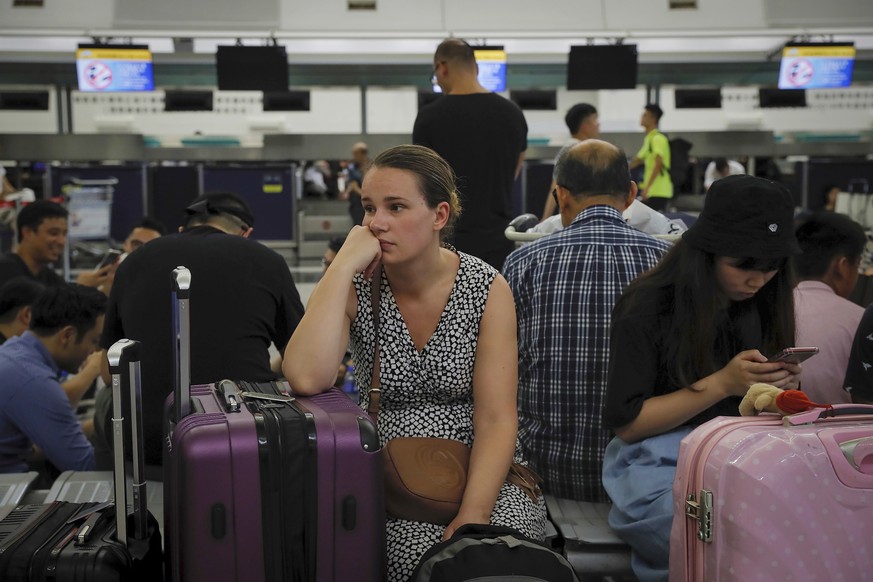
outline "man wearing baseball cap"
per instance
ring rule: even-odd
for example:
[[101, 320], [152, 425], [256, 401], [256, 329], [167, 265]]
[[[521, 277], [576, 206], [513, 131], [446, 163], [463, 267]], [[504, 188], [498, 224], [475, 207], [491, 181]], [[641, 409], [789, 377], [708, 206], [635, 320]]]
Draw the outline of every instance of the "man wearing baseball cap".
[[[303, 314], [303, 307], [286, 262], [279, 254], [250, 238], [256, 221], [244, 199], [232, 193], [212, 193], [199, 196], [185, 209], [186, 219], [179, 233], [158, 238], [133, 253], [119, 266], [109, 300], [101, 346], [108, 347], [122, 337], [142, 341], [142, 373], [145, 458], [149, 465], [160, 465], [162, 461], [162, 427], [163, 403], [174, 387], [174, 348], [172, 339], [171, 272], [177, 266], [186, 266], [192, 272], [191, 349], [191, 379], [194, 384], [211, 382], [224, 378], [268, 381], [277, 377], [270, 369], [268, 348], [273, 342], [281, 353]], [[104, 379], [108, 378], [108, 365], [104, 369]]]

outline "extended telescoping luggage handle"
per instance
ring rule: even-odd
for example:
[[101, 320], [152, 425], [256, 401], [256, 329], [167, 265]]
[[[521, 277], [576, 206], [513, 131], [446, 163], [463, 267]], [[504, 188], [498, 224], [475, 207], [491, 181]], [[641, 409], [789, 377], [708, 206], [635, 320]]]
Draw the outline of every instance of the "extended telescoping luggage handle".
[[134, 523], [133, 538], [140, 540], [148, 538], [147, 503], [147, 495], [144, 471], [141, 390], [140, 356], [142, 347], [139, 342], [127, 339], [120, 339], [109, 348], [107, 354], [112, 380], [113, 410], [112, 424], [113, 428], [114, 476], [117, 538], [119, 542], [126, 546], [128, 537], [127, 524], [127, 504], [126, 475], [124, 453], [124, 417], [122, 391], [126, 385], [128, 391], [130, 407], [129, 413], [131, 430], [133, 507]]
[[191, 412], [190, 380], [191, 376], [190, 359], [191, 342], [190, 333], [190, 296], [191, 274], [190, 270], [183, 266], [178, 266], [172, 271], [173, 287], [173, 305], [175, 380], [174, 409], [174, 419], [177, 423]]
[[821, 408], [816, 408], [784, 417], [783, 422], [785, 426], [796, 426], [804, 424], [809, 424], [822, 419], [831, 417], [851, 415], [873, 415], [873, 405], [851, 404], [838, 404], [829, 407]]

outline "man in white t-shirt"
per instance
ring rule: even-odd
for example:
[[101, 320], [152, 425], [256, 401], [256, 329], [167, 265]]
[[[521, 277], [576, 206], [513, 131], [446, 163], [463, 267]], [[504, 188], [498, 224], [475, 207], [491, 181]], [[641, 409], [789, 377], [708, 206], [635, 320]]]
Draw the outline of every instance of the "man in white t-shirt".
[[[35, 194], [31, 188], [24, 188], [17, 190], [11, 183], [6, 176], [6, 171], [4, 167], [0, 166], [0, 200], [5, 200], [10, 201], [19, 200], [23, 202], [33, 202], [35, 199]], [[9, 222], [8, 216], [0, 220], [0, 221]], [[10, 217], [14, 221], [14, 214]]]
[[[668, 218], [661, 213], [652, 209], [636, 199], [623, 212], [624, 220], [631, 226], [645, 233], [653, 235], [678, 235], [687, 230], [687, 225], [680, 220]], [[546, 235], [557, 231], [563, 228], [560, 214], [548, 218], [532, 228], [528, 232]]]
[[728, 160], [725, 158], [717, 158], [708, 164], [704, 176], [704, 190], [708, 191], [713, 182], [729, 175], [740, 175], [746, 173], [745, 169], [739, 162], [732, 160]]

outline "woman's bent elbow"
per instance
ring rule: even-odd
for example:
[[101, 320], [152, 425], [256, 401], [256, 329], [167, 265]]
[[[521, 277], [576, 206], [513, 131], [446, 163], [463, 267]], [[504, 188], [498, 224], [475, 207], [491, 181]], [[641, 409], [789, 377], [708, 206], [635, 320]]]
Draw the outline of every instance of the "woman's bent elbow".
[[613, 429], [613, 431], [617, 437], [628, 444], [636, 442], [643, 439], [645, 436], [635, 429], [633, 421], [623, 426]]
[[313, 396], [327, 391], [332, 387], [330, 382], [323, 382], [316, 378], [299, 374], [294, 374], [290, 375], [286, 373], [291, 391], [295, 394], [306, 396]]

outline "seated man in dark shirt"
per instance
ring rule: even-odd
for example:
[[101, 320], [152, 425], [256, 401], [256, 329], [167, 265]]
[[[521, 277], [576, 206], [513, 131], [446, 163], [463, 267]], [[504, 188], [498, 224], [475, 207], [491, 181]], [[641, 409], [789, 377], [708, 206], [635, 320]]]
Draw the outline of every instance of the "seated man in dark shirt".
[[[191, 377], [193, 384], [213, 382], [226, 378], [238, 380], [267, 381], [277, 377], [270, 369], [268, 346], [273, 342], [281, 354], [303, 313], [303, 307], [286, 262], [280, 255], [248, 237], [253, 232], [254, 218], [245, 202], [235, 194], [218, 193], [201, 195], [186, 209], [187, 220], [181, 232], [155, 239], [127, 257], [118, 267], [110, 296], [102, 345], [108, 347], [122, 337], [142, 341], [142, 367], [144, 443], [146, 462], [151, 465], [162, 464], [162, 429], [164, 401], [174, 388], [174, 349], [170, 295], [172, 270], [181, 264], [192, 272], [191, 303]], [[108, 379], [108, 371], [104, 360], [104, 379]]]
[[[48, 286], [55, 286], [65, 283], [52, 267], [61, 259], [66, 241], [68, 226], [68, 212], [63, 206], [47, 200], [38, 200], [23, 207], [16, 218], [18, 234], [18, 246], [16, 250], [0, 257], [0, 284], [19, 276], [28, 277]], [[82, 272], [77, 278], [77, 283], [90, 287], [98, 287], [106, 282], [114, 266], [108, 265], [99, 270]]]

